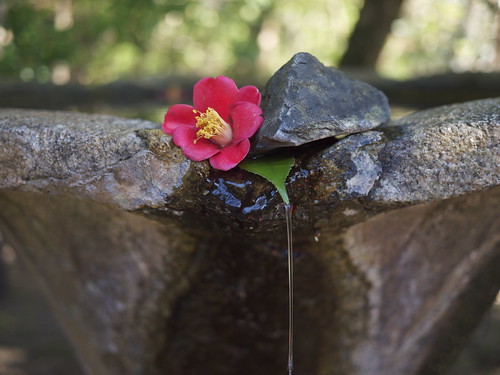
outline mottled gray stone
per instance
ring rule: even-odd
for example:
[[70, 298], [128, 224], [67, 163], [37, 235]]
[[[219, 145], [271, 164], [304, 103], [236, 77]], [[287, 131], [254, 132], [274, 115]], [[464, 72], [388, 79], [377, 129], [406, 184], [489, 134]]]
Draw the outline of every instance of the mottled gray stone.
[[258, 153], [282, 147], [297, 146], [325, 138], [365, 131], [376, 127], [390, 119], [390, 109], [386, 98], [382, 92], [367, 84], [348, 77], [340, 71], [333, 68], [327, 68], [313, 56], [307, 53], [298, 53], [286, 64], [271, 77], [264, 90], [262, 103], [264, 122], [255, 137], [256, 143], [253, 152]]
[[[347, 137], [333, 146], [320, 153], [320, 157], [314, 159], [315, 163], [314, 169], [320, 168], [323, 169], [323, 177], [328, 173], [335, 173], [338, 177], [342, 178], [342, 184], [334, 187], [335, 191], [329, 193], [336, 194], [342, 199], [351, 199], [355, 197], [366, 197], [380, 177], [382, 170], [382, 166], [378, 157], [379, 153], [386, 144], [386, 140], [382, 132], [376, 131], [369, 131]], [[329, 166], [326, 168], [318, 167], [317, 162], [324, 162]], [[338, 173], [340, 168], [344, 173]]]
[[357, 196], [356, 192], [363, 196], [384, 204], [397, 203], [414, 203], [447, 198], [496, 186], [500, 183], [500, 98], [496, 98], [445, 106], [418, 112], [389, 123], [375, 131], [366, 132], [349, 136], [321, 152], [318, 158], [313, 158], [306, 168], [310, 170], [321, 170], [323, 175], [335, 174], [338, 183], [333, 186], [328, 185], [321, 189], [326, 197], [335, 195], [343, 199]]
[[[260, 177], [238, 169], [227, 172], [212, 171], [206, 162], [189, 162], [159, 128], [159, 124], [101, 116], [30, 111], [0, 110], [0, 230], [5, 239], [28, 261], [53, 304], [55, 312], [89, 370], [94, 375], [231, 374], [279, 373], [286, 367], [287, 301], [286, 235], [283, 205], [275, 189]], [[296, 259], [296, 373], [339, 375], [424, 375], [442, 373], [457, 343], [466, 338], [493, 300], [500, 286], [500, 247], [499, 98], [438, 108], [416, 113], [380, 128], [351, 135], [316, 153], [299, 154], [286, 185], [292, 202]]]
[[14, 189], [24, 191], [44, 192], [49, 191], [61, 193], [70, 192], [125, 209], [137, 209], [145, 205], [155, 206], [181, 184], [190, 164], [170, 139], [159, 130], [151, 134], [157, 134], [161, 142], [157, 142], [155, 151], [166, 157], [160, 158], [146, 148], [147, 140], [137, 135], [141, 130], [158, 128], [158, 124], [141, 120], [126, 120], [110, 116], [98, 115], [85, 115], [73, 113], [5, 109], [1, 111], [0, 124], [0, 143], [4, 149], [0, 153], [0, 189]]
[[380, 154], [380, 162], [384, 167], [378, 183], [370, 195], [377, 201], [412, 202], [442, 199], [495, 186], [500, 182], [500, 98], [496, 98], [440, 107], [415, 113], [388, 124], [381, 130], [387, 133], [388, 139], [387, 145]]

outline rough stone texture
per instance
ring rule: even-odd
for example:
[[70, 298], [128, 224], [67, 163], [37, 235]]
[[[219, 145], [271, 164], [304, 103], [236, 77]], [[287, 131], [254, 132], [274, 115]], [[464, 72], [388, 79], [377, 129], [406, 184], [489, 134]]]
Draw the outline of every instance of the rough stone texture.
[[[89, 115], [8, 110], [0, 112], [0, 232], [31, 265], [90, 372], [97, 375], [160, 374], [247, 374], [283, 372], [286, 364], [287, 304], [286, 242], [283, 206], [276, 191], [260, 177], [239, 170], [220, 172], [208, 169], [207, 163], [194, 163], [185, 159], [155, 124]], [[287, 184], [294, 207], [294, 244], [296, 251], [296, 370], [303, 374], [405, 375], [442, 373], [452, 355], [488, 307], [500, 287], [500, 228], [499, 117], [500, 98], [449, 106], [415, 114], [381, 128], [349, 136], [321, 150], [309, 149], [299, 152]]]
[[382, 92], [367, 84], [348, 77], [340, 71], [335, 69], [326, 67], [313, 56], [307, 53], [298, 53], [286, 64], [271, 77], [264, 90], [262, 106], [264, 114], [264, 123], [256, 135], [255, 153], [263, 152], [282, 147], [297, 146], [310, 142], [339, 135], [355, 133], [368, 130], [388, 121], [390, 117], [390, 109], [386, 98]]
[[415, 113], [392, 123], [386, 126], [391, 142], [380, 155], [381, 162], [385, 167], [379, 183], [371, 195], [377, 200], [394, 201], [421, 201], [455, 196], [473, 190], [481, 189], [498, 181], [500, 174], [500, 102], [498, 98], [441, 107]]
[[75, 113], [16, 110], [5, 109], [1, 111], [0, 126], [0, 144], [9, 146], [0, 155], [0, 189], [12, 189], [44, 192], [56, 190], [61, 193], [68, 191], [126, 209], [136, 209], [145, 205], [155, 206], [182, 184], [182, 180], [190, 164], [176, 146], [159, 130], [152, 130], [149, 134], [154, 134], [158, 140], [156, 145], [151, 145], [162, 158], [157, 157], [145, 147], [150, 137], [141, 138], [138, 134], [141, 130], [158, 128], [157, 124], [148, 121], [134, 120], [125, 121], [111, 116], [95, 115], [84, 116]]

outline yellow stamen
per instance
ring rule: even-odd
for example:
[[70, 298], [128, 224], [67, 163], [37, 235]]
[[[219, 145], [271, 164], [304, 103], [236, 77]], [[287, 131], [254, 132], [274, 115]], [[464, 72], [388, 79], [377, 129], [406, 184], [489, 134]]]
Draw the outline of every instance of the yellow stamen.
[[199, 113], [199, 116], [196, 116], [196, 127], [201, 129], [196, 132], [197, 137], [194, 141], [195, 145], [199, 139], [204, 138], [212, 141], [223, 147], [229, 145], [232, 141], [232, 130], [230, 125], [220, 117], [220, 116], [214, 109], [209, 107], [205, 113], [193, 110], [194, 113]]

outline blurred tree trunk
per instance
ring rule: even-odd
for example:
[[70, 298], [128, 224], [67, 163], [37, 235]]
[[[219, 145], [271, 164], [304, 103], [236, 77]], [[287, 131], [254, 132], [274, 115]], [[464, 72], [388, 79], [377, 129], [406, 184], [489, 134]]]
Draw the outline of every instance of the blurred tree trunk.
[[340, 67], [353, 67], [374, 68], [379, 55], [383, 47], [387, 35], [390, 31], [392, 21], [398, 16], [403, 0], [365, 0], [359, 19], [350, 37], [347, 50], [341, 60]]
[[7, 4], [5, 0], [0, 0], [0, 26], [4, 22], [8, 8]]

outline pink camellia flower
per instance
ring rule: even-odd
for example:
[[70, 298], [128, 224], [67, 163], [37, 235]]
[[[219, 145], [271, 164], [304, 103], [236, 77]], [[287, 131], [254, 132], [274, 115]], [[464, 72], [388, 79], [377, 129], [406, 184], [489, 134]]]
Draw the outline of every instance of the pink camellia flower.
[[206, 77], [194, 84], [193, 99], [194, 106], [180, 104], [171, 106], [166, 113], [163, 125], [163, 129], [167, 134], [171, 134], [174, 142], [188, 158], [194, 161], [209, 159], [213, 168], [226, 171], [233, 168], [246, 157], [250, 148], [249, 138], [254, 135], [263, 122], [262, 111], [259, 106], [261, 101], [261, 94], [255, 86], [246, 86], [238, 89], [233, 80], [222, 75], [216, 78]]

